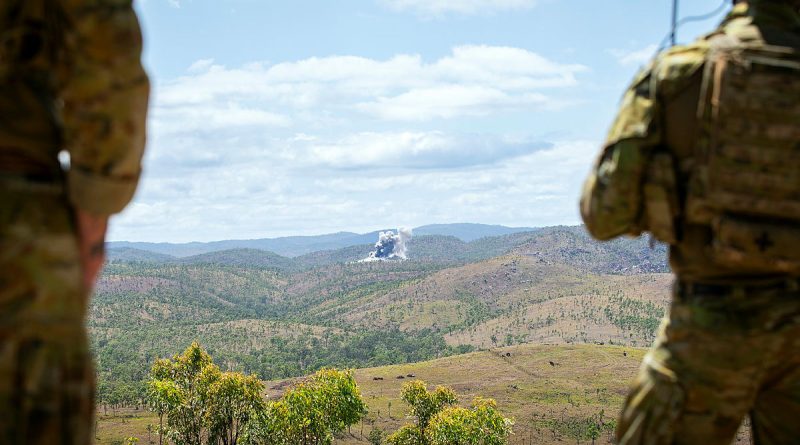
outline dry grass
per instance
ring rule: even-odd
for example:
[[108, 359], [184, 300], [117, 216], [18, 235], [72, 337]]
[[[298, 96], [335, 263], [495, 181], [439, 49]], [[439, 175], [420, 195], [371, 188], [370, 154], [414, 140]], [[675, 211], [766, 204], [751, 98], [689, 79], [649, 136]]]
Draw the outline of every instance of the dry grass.
[[[399, 397], [402, 384], [414, 378], [404, 377], [411, 374], [431, 385], [450, 385], [459, 394], [461, 403], [467, 405], [476, 396], [495, 398], [503, 414], [516, 419], [515, 434], [512, 444], [521, 444], [530, 437], [535, 437], [535, 443], [557, 443], [567, 438], [562, 434], [557, 434], [558, 440], [548, 440], [554, 436], [544, 425], [544, 420], [593, 415], [604, 409], [607, 418], [613, 417], [622, 401], [629, 381], [634, 375], [644, 350], [614, 346], [580, 345], [519, 345], [419, 363], [356, 370], [356, 377], [370, 412], [363, 423], [352, 427], [350, 432], [337, 439], [336, 444], [365, 444], [368, 431], [375, 426], [387, 431], [394, 431], [407, 421], [407, 408]], [[98, 421], [98, 443], [110, 444], [129, 436], [139, 437], [141, 443], [147, 443], [147, 423], [157, 424], [157, 418], [151, 414], [127, 411], [121, 416], [101, 416]], [[267, 382], [269, 397], [278, 397], [286, 386], [280, 382]], [[373, 380], [380, 376], [384, 380]]]
[[[644, 350], [614, 346], [580, 345], [518, 345], [427, 362], [358, 370], [356, 376], [370, 410], [369, 420], [374, 421], [374, 426], [392, 432], [407, 422], [407, 407], [399, 398], [400, 388], [410, 378], [398, 379], [397, 376], [412, 374], [431, 385], [449, 385], [459, 394], [461, 404], [468, 405], [475, 396], [494, 398], [505, 415], [515, 419], [515, 435], [512, 439], [511, 444], [527, 443], [531, 437], [536, 444], [559, 443], [568, 438], [558, 432], [555, 439], [545, 425], [548, 419], [558, 420], [573, 417], [586, 417], [605, 411], [607, 419], [613, 418], [622, 402], [629, 382], [635, 374]], [[339, 440], [339, 444], [365, 444], [360, 425]], [[372, 427], [369, 422], [364, 422], [364, 438]], [[385, 380], [372, 380], [382, 376]]]
[[533, 287], [523, 289], [521, 296], [510, 297], [521, 304], [518, 310], [513, 310], [474, 326], [447, 334], [445, 338], [450, 345], [470, 344], [480, 348], [486, 348], [504, 344], [507, 337], [511, 336], [514, 342], [559, 343], [609, 343], [644, 347], [652, 343], [651, 332], [644, 333], [616, 326], [604, 313], [604, 309], [612, 305], [612, 312], [619, 313], [619, 308], [613, 306], [613, 297], [619, 297], [638, 302], [649, 302], [665, 310], [669, 297], [669, 288], [672, 278], [666, 274], [649, 274], [632, 276], [605, 276], [600, 280], [588, 280], [576, 289], [562, 288], [561, 296], [552, 296], [559, 294], [548, 293], [543, 296]]
[[[355, 370], [355, 375], [370, 411], [365, 420], [337, 438], [336, 445], [360, 445], [368, 443], [366, 438], [373, 427], [392, 432], [411, 420], [408, 416], [408, 407], [398, 398], [402, 385], [412, 379], [422, 379], [432, 388], [437, 385], [450, 385], [458, 393], [461, 405], [467, 405], [476, 396], [495, 398], [502, 413], [516, 422], [510, 445], [582, 443], [589, 444], [590, 440], [578, 440], [561, 427], [568, 419], [583, 419], [601, 413], [608, 422], [615, 418], [646, 349], [601, 345], [538, 345], [528, 344], [484, 351], [425, 362]], [[143, 411], [123, 410], [116, 415], [98, 416], [97, 444], [112, 445], [132, 436], [140, 438], [139, 444], [147, 444], [147, 424], [157, 425], [159, 419], [154, 415]], [[268, 397], [277, 397], [297, 378], [266, 383]], [[737, 445], [749, 444], [749, 439], [744, 429], [733, 442]], [[606, 432], [597, 440], [596, 444], [610, 444], [610, 433]], [[153, 443], [157, 443], [157, 436], [151, 436]]]

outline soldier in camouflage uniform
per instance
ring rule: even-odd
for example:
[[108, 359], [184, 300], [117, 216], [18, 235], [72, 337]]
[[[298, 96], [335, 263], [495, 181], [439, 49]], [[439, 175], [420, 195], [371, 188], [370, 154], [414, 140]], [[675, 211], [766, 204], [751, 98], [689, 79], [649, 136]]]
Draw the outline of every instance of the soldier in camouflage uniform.
[[[106, 221], [110, 215], [120, 211], [132, 198], [140, 173], [149, 83], [140, 63], [141, 33], [130, 0], [3, 0], [0, 4], [0, 444], [87, 444], [93, 441], [94, 373], [86, 337], [85, 321], [89, 293], [102, 262]], [[61, 150], [69, 154], [69, 163], [58, 162]]]
[[636, 236], [645, 231], [670, 245], [670, 263], [676, 275], [672, 305], [623, 409], [617, 433], [620, 444], [730, 444], [744, 418], [749, 415], [756, 444], [800, 444], [800, 232], [800, 2], [796, 0], [740, 0], [718, 29], [688, 46], [674, 47], [662, 53], [636, 78], [626, 95], [596, 166], [585, 185], [580, 209], [589, 232], [601, 241], [622, 235]]

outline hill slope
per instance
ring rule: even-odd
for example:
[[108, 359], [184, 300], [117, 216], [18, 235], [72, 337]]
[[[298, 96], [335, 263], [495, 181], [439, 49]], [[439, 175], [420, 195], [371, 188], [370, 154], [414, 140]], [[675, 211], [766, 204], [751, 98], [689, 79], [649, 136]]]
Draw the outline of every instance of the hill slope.
[[[592, 443], [587, 434], [592, 420], [602, 419], [608, 427], [601, 432], [595, 444], [610, 444], [617, 415], [645, 353], [645, 349], [614, 346], [582, 345], [536, 345], [528, 344], [483, 351], [417, 363], [354, 370], [355, 376], [369, 411], [363, 422], [334, 439], [334, 445], [365, 445], [370, 429], [377, 428], [390, 433], [411, 421], [409, 409], [399, 397], [402, 386], [407, 381], [417, 379], [425, 381], [431, 390], [435, 385], [451, 386], [459, 396], [459, 404], [466, 407], [475, 396], [494, 398], [501, 412], [514, 420], [514, 435], [510, 438], [509, 445], [562, 445], [566, 443]], [[100, 413], [97, 428], [98, 444], [109, 445], [126, 437], [139, 437], [146, 444], [147, 426], [159, 423], [155, 415], [143, 410], [126, 409], [117, 415]], [[266, 397], [275, 398], [297, 379], [266, 382]], [[749, 444], [748, 430], [744, 429], [738, 434], [735, 444]]]
[[[546, 345], [519, 345], [411, 364], [359, 369], [355, 370], [355, 376], [370, 412], [364, 422], [338, 437], [334, 443], [338, 445], [367, 444], [366, 436], [373, 427], [392, 432], [409, 421], [409, 409], [400, 399], [400, 389], [407, 380], [420, 379], [432, 387], [436, 385], [450, 385], [459, 396], [459, 404], [467, 406], [475, 396], [494, 398], [503, 414], [514, 419], [515, 423], [511, 444], [528, 444], [531, 439], [537, 444], [558, 444], [574, 441], [580, 433], [574, 424], [601, 414], [606, 421], [612, 421], [623, 401], [629, 383], [635, 374], [643, 354], [642, 349], [588, 345], [560, 346]], [[147, 438], [146, 424], [158, 422], [154, 415], [145, 411], [128, 411], [122, 416], [100, 415], [97, 433], [100, 444], [110, 444], [125, 437]], [[267, 397], [278, 397], [294, 380], [266, 382]], [[610, 443], [607, 431], [598, 443]]]
[[[368, 233], [360, 234], [349, 232], [341, 232], [329, 234], [308, 236], [296, 236], [273, 238], [242, 240], [226, 240], [210, 242], [172, 243], [159, 243], [116, 241], [108, 243], [108, 249], [131, 248], [178, 257], [191, 256], [218, 251], [236, 249], [254, 249], [271, 251], [286, 257], [293, 257], [324, 250], [333, 250], [357, 245], [372, 244], [377, 240], [379, 231], [374, 231]], [[460, 224], [439, 224], [423, 226], [413, 229], [416, 235], [431, 235], [452, 236], [466, 242], [482, 238], [534, 230], [530, 228], [516, 228], [494, 225], [458, 223]]]
[[91, 302], [89, 321], [100, 383], [99, 396], [104, 401], [122, 394], [129, 400], [142, 391], [141, 382], [153, 357], [175, 354], [194, 339], [204, 343], [225, 364], [270, 379], [306, 374], [324, 366], [366, 367], [417, 361], [478, 349], [532, 342], [564, 343], [573, 342], [648, 345], [668, 299], [669, 275], [643, 272], [658, 261], [658, 254], [637, 239], [603, 244], [589, 240], [580, 227], [560, 227], [477, 239], [468, 243], [451, 236], [429, 235], [414, 238], [406, 261], [355, 262], [370, 251], [370, 244], [288, 258], [259, 249], [234, 249], [181, 258], [143, 260], [148, 254], [113, 259], [108, 263]]
[[493, 237], [522, 232], [529, 232], [537, 229], [526, 227], [509, 227], [498, 225], [491, 225], [464, 223], [456, 223], [454, 224], [435, 224], [418, 227], [413, 229], [415, 236], [426, 235], [432, 235], [453, 236], [465, 242], [468, 242], [487, 237]]

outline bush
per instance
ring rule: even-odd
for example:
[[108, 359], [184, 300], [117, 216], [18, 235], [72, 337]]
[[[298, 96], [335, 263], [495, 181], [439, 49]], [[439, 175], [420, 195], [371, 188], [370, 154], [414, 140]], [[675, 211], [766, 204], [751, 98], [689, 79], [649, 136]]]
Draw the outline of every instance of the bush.
[[246, 444], [295, 445], [326, 445], [332, 442], [333, 435], [358, 422], [366, 413], [366, 407], [351, 371], [323, 369], [307, 380], [289, 389], [281, 399], [267, 404], [262, 398], [263, 385], [255, 376], [232, 372], [222, 372], [213, 363], [210, 355], [195, 342], [183, 352], [170, 359], [158, 359], [152, 366], [147, 386], [147, 397], [149, 408], [159, 415], [159, 434], [166, 437], [175, 444], [196, 445], [223, 443], [229, 445]]
[[417, 418], [416, 424], [405, 426], [387, 438], [388, 442], [393, 445], [506, 445], [512, 430], [513, 421], [503, 417], [496, 408], [496, 402], [491, 399], [476, 398], [473, 403], [471, 409], [453, 406], [457, 401], [457, 396], [451, 388], [439, 386], [433, 391], [428, 391], [424, 382], [415, 381], [405, 384], [401, 393], [402, 399], [411, 406], [413, 415]]

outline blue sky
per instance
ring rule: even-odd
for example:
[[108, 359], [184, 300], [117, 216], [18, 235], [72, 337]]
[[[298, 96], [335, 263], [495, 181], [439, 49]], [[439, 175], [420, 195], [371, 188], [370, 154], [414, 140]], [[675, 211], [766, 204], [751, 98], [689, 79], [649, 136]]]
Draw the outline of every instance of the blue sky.
[[[141, 185], [132, 205], [113, 221], [111, 240], [184, 242], [357, 231], [448, 222], [473, 222], [519, 226], [578, 224], [577, 201], [581, 184], [596, 155], [620, 97], [631, 77], [653, 54], [669, 29], [671, 0], [291, 0], [140, 0], [137, 5], [145, 37], [145, 63], [153, 81], [148, 146]], [[681, 5], [682, 17], [715, 10], [722, 0], [695, 0]], [[686, 43], [718, 22], [718, 17], [681, 28], [678, 39]]]

